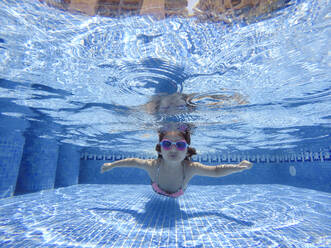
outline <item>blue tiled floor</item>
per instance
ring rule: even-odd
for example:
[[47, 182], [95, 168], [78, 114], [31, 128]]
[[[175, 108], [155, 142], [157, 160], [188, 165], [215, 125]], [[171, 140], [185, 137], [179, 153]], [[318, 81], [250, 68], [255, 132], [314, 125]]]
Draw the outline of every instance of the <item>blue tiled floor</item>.
[[155, 194], [148, 185], [77, 185], [69, 187], [13, 197], [0, 200], [0, 247], [187, 247], [326, 247], [330, 247], [331, 241], [331, 219], [330, 214], [331, 206], [331, 194], [312, 190], [281, 185], [240, 185], [218, 186], [198, 186], [190, 185], [184, 196], [176, 200], [171, 199]]

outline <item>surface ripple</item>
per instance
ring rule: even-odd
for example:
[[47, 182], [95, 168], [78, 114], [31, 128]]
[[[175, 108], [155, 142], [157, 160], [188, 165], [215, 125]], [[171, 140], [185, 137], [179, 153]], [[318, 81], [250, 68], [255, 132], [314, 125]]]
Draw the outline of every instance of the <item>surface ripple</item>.
[[[267, 18], [248, 23], [235, 22], [228, 24], [221, 22], [200, 21], [195, 18], [168, 18], [156, 20], [147, 16], [130, 16], [121, 18], [93, 17], [49, 7], [41, 1], [0, 1], [0, 83], [1, 119], [9, 119], [15, 122], [44, 121], [46, 126], [58, 125], [60, 132], [54, 133], [50, 130], [44, 130], [44, 135], [51, 133], [56, 140], [85, 147], [95, 147], [126, 152], [129, 146], [135, 153], [146, 152], [147, 147], [154, 147], [155, 137], [157, 128], [165, 122], [183, 122], [197, 127], [193, 139], [199, 141], [194, 146], [201, 153], [217, 153], [231, 150], [282, 149], [310, 149], [305, 145], [308, 138], [316, 149], [328, 146], [330, 135], [330, 34], [330, 1], [307, 1], [293, 1]], [[151, 107], [151, 102], [161, 97], [166, 97], [161, 108]], [[167, 101], [178, 95], [179, 101]], [[19, 131], [25, 133], [24, 125]]]

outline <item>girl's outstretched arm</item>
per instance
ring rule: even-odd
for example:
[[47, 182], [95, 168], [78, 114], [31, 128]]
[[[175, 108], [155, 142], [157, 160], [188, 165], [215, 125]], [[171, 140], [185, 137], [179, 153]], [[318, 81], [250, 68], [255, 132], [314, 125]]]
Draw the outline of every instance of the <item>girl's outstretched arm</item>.
[[116, 167], [131, 167], [144, 169], [148, 172], [153, 165], [153, 159], [149, 160], [145, 160], [136, 158], [128, 158], [126, 159], [120, 160], [110, 163], [104, 163], [101, 168], [101, 173], [103, 173]]
[[246, 160], [244, 160], [238, 164], [226, 164], [214, 166], [207, 166], [200, 163], [196, 162], [191, 163], [191, 167], [194, 175], [206, 176], [213, 177], [220, 177], [228, 175], [233, 173], [240, 172], [244, 170], [249, 169], [252, 167], [252, 163]]

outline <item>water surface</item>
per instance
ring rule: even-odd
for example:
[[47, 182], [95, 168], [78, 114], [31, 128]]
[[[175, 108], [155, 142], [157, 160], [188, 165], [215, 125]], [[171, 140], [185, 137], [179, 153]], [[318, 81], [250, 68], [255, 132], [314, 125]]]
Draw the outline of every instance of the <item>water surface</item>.
[[[84, 147], [152, 153], [157, 139], [156, 130], [166, 122], [189, 123], [195, 126], [192, 141], [199, 153], [230, 151], [297, 149], [308, 146], [317, 148], [326, 146], [330, 140], [331, 85], [330, 60], [330, 1], [294, 1], [287, 7], [278, 11], [270, 18], [250, 23], [234, 23], [230, 25], [214, 22], [201, 22], [194, 18], [169, 18], [158, 20], [144, 16], [135, 16], [119, 18], [90, 17], [49, 7], [36, 1], [1, 1], [0, 6], [0, 19], [2, 26], [0, 33], [0, 86], [1, 118], [27, 121], [41, 128], [37, 135], [41, 137], [55, 138], [60, 142], [73, 143]], [[190, 95], [189, 100], [178, 104], [169, 111], [148, 112], [144, 107], [156, 97], [165, 97], [175, 95]], [[25, 130], [23, 124], [18, 130]]]

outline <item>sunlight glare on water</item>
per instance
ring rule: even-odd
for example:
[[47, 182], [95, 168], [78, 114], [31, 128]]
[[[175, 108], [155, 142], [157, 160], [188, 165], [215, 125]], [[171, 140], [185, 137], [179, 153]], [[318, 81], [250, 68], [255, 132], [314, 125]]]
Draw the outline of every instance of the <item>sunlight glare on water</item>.
[[[91, 17], [67, 12], [47, 6], [36, 1], [1, 1], [0, 6], [0, 19], [2, 26], [0, 33], [0, 98], [7, 98], [16, 105], [31, 109], [22, 112], [14, 110], [3, 111], [2, 114], [30, 120], [47, 119], [58, 125], [61, 131], [49, 133], [61, 141], [90, 147], [123, 150], [134, 147], [134, 152], [152, 152], [156, 141], [156, 131], [165, 121], [192, 123], [195, 127], [193, 141], [199, 152], [215, 152], [229, 149], [234, 150], [293, 148], [306, 140], [323, 142], [328, 139], [330, 131], [330, 77], [330, 1], [298, 1], [279, 11], [271, 18], [248, 24], [231, 24], [198, 21], [194, 18], [170, 18], [159, 20], [144, 16], [135, 16], [119, 18]], [[192, 107], [175, 106], [181, 110], [167, 113], [149, 112], [144, 107], [155, 96], [167, 96], [178, 93], [187, 95]], [[312, 128], [313, 132], [306, 132], [307, 127]]]

